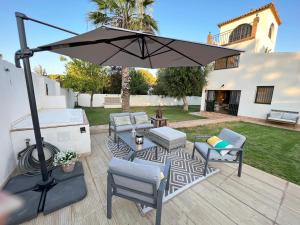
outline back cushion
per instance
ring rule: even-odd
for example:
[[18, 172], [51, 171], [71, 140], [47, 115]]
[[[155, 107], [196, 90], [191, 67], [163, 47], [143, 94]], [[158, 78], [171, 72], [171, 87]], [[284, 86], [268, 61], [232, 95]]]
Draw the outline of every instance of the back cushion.
[[296, 121], [296, 120], [298, 116], [298, 114], [294, 113], [290, 113], [284, 112], [286, 113], [283, 113], [282, 119], [290, 120], [295, 121]]
[[[246, 137], [231, 130], [226, 128], [223, 128], [219, 135], [220, 138], [224, 140], [226, 140], [235, 147], [237, 148], [241, 148], [244, 143], [246, 139]], [[232, 151], [228, 154], [232, 155], [236, 155], [237, 152], [236, 151]]]
[[[149, 179], [156, 183], [157, 188], [159, 187], [160, 181], [160, 168], [157, 166], [145, 165], [121, 159], [114, 158], [110, 161], [109, 166], [109, 170], [113, 173], [119, 173], [130, 176]], [[122, 176], [117, 175], [113, 175], [114, 182], [118, 185], [120, 185], [131, 189], [140, 191], [145, 192], [149, 194], [153, 194], [154, 192], [153, 187], [151, 184], [140, 181], [138, 181]]]
[[281, 118], [283, 114], [282, 112], [272, 111], [271, 110], [270, 117], [275, 118]]
[[124, 112], [120, 113], [111, 113], [110, 116], [110, 121], [114, 121], [114, 117], [126, 116], [130, 116], [130, 113], [128, 112]]
[[146, 115], [146, 113], [144, 112], [133, 112], [131, 113], [130, 114], [131, 120], [133, 124], [136, 123], [135, 120], [135, 116], [142, 115]]
[[114, 122], [116, 126], [128, 125], [132, 125], [131, 124], [130, 116], [118, 116], [114, 117]]
[[136, 125], [137, 124], [141, 124], [148, 123], [148, 116], [144, 114], [145, 115], [136, 115], [134, 116], [135, 120]]

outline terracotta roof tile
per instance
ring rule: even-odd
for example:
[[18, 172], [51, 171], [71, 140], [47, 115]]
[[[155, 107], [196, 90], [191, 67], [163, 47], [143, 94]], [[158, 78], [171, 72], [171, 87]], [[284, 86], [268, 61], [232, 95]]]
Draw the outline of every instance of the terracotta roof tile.
[[242, 15], [226, 21], [222, 22], [218, 24], [218, 27], [220, 27], [222, 26], [230, 23], [245, 17], [255, 14], [264, 10], [270, 8], [275, 17], [278, 24], [279, 26], [282, 22], [280, 18], [277, 10], [273, 2], [253, 10], [251, 10], [248, 12]]

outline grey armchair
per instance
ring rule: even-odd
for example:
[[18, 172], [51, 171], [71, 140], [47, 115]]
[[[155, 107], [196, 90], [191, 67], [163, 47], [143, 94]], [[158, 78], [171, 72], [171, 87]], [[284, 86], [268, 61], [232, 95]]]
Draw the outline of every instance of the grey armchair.
[[[110, 161], [107, 179], [107, 217], [111, 219], [112, 213], [112, 197], [113, 195], [124, 198], [139, 203], [143, 206], [149, 206], [156, 209], [156, 225], [160, 225], [161, 221], [162, 205], [163, 194], [168, 192], [169, 188], [170, 170], [170, 161], [168, 161], [164, 164], [140, 159], [134, 159], [134, 153], [125, 158], [127, 159], [120, 159], [114, 158]], [[161, 179], [161, 171], [164, 175], [165, 178]]]
[[[222, 149], [218, 148], [214, 148], [206, 142], [206, 141], [210, 136], [195, 136], [193, 151], [192, 158], [194, 158], [195, 152], [196, 150], [205, 160], [204, 176], [206, 176], [208, 164], [208, 162], [218, 162], [235, 163], [239, 163], [238, 174], [239, 178], [241, 175], [242, 170], [243, 156], [244, 152], [243, 148], [246, 141], [246, 137], [231, 130], [224, 127], [218, 136], [220, 139], [228, 141], [230, 144], [234, 146], [234, 148], [228, 148]], [[216, 150], [230, 150], [230, 152], [223, 156]], [[205, 142], [198, 142], [196, 141], [200, 139], [204, 139], [205, 141]]]

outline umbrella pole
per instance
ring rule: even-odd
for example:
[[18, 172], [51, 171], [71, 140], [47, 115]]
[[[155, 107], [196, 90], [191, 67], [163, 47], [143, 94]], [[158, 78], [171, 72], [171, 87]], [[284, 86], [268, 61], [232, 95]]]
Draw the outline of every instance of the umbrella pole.
[[43, 148], [41, 133], [36, 102], [32, 77], [29, 58], [34, 54], [30, 51], [27, 45], [26, 35], [25, 30], [24, 21], [27, 17], [23, 14], [19, 13], [16, 13], [17, 26], [19, 35], [20, 47], [21, 45], [20, 54], [21, 59], [22, 57], [26, 83], [28, 96], [30, 107], [33, 126], [36, 143], [37, 153], [38, 151], [38, 156], [40, 164], [42, 178], [42, 182], [37, 184], [42, 188], [51, 184], [53, 180], [49, 178]]
[[[37, 108], [31, 71], [29, 58], [33, 56], [34, 50], [28, 48], [26, 38], [25, 27], [24, 20], [30, 20], [61, 30], [68, 32], [64, 29], [39, 21], [32, 19], [21, 13], [16, 12], [17, 25], [21, 49], [16, 52], [15, 58], [16, 66], [20, 68], [20, 59], [22, 59], [23, 63], [25, 77], [32, 120], [38, 155], [40, 166], [41, 175], [37, 175], [30, 177], [23, 174], [17, 175], [11, 178], [2, 189], [16, 195], [23, 199], [24, 203], [22, 207], [10, 215], [8, 219], [8, 224], [12, 225], [19, 224], [32, 219], [38, 216], [38, 213], [43, 212], [45, 215], [79, 201], [85, 197], [87, 193], [87, 190], [84, 178], [84, 172], [82, 164], [79, 162], [75, 164], [75, 167], [73, 172], [66, 174], [58, 167], [50, 171], [48, 171], [44, 153]], [[76, 34], [73, 32], [69, 32], [69, 33]]]

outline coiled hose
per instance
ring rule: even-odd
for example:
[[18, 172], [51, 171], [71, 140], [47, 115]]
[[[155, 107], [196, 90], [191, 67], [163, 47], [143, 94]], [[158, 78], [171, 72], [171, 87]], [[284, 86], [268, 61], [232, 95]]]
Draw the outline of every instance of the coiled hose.
[[[29, 144], [30, 140], [31, 139], [26, 139], [26, 145], [27, 147], [25, 149], [18, 153], [18, 168], [21, 173], [28, 176], [33, 176], [41, 173], [40, 169], [40, 165], [37, 154], [36, 144], [32, 145]], [[45, 153], [45, 158], [48, 171], [53, 169], [53, 162], [55, 154], [59, 152], [60, 150], [52, 144], [45, 142], [42, 140], [44, 155]]]

